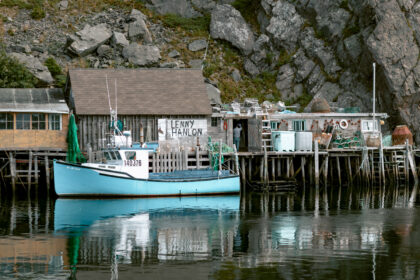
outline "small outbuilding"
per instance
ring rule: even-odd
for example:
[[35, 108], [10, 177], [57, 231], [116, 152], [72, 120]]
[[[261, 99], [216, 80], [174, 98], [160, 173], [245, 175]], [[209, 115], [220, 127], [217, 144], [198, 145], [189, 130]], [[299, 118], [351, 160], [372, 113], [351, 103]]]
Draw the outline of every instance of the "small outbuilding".
[[7, 150], [66, 150], [67, 146], [66, 139], [67, 133], [69, 109], [66, 103], [62, 89], [26, 89], [0, 88], [0, 149]]
[[[79, 130], [79, 140], [81, 149], [85, 151], [90, 147], [95, 150], [104, 148], [111, 133], [111, 111], [116, 111], [123, 131], [131, 131], [132, 142], [145, 142], [156, 141], [169, 143], [174, 142], [179, 146], [195, 146], [198, 140], [202, 146], [206, 143], [208, 136], [214, 136], [217, 140], [224, 130], [221, 118], [212, 118], [212, 110], [204, 78], [200, 69], [161, 69], [147, 68], [143, 69], [77, 69], [69, 70], [67, 84], [65, 91], [70, 108], [75, 113]], [[219, 139], [225, 142], [227, 139]]]

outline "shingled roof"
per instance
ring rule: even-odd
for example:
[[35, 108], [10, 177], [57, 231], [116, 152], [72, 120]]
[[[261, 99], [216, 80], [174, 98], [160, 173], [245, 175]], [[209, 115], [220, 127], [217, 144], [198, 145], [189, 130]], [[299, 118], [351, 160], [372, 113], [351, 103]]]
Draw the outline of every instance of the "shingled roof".
[[35, 88], [31, 89], [23, 88], [0, 88], [0, 112], [32, 112], [55, 113], [68, 113], [69, 111], [68, 107], [64, 99], [64, 95], [62, 90], [57, 88]]
[[69, 74], [72, 96], [75, 108], [75, 112], [79, 115], [109, 115], [109, 104], [106, 83], [106, 76], [108, 80], [109, 94], [112, 108], [115, 109], [115, 80], [117, 85], [118, 115], [207, 115], [211, 114], [211, 109], [210, 104], [201, 70], [197, 69], [74, 69], [69, 71]]

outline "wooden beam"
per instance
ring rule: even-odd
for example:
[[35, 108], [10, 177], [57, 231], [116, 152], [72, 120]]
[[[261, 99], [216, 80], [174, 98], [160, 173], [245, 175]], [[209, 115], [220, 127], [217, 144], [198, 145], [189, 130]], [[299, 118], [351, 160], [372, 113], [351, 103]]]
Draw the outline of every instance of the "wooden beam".
[[318, 189], [319, 185], [319, 152], [318, 143], [316, 139], [314, 144], [315, 150], [315, 165], [314, 163], [315, 169], [315, 185]]

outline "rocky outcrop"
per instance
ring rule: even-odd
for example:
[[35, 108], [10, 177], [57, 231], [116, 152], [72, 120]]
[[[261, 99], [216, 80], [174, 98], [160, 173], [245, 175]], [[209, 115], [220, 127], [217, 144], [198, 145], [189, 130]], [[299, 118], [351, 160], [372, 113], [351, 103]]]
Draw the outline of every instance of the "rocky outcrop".
[[130, 63], [136, 66], [151, 66], [157, 64], [161, 58], [159, 49], [155, 46], [147, 45], [139, 45], [136, 43], [132, 43], [123, 49], [123, 55], [126, 60]]
[[43, 83], [46, 84], [51, 84], [55, 81], [54, 80], [52, 76], [47, 67], [42, 64], [39, 60], [31, 55], [27, 55], [19, 53], [11, 53], [10, 56], [15, 58], [16, 59], [22, 64], [39, 80]]
[[241, 50], [246, 55], [250, 54], [252, 50], [254, 42], [254, 36], [252, 31], [248, 25], [243, 18], [239, 11], [227, 4], [216, 6], [211, 15], [210, 32], [212, 37], [216, 39], [223, 39], [229, 42], [234, 46]]
[[146, 3], [146, 7], [147, 7], [156, 12], [160, 14], [175, 14], [187, 18], [192, 18], [202, 16], [202, 14], [194, 9], [190, 1], [188, 0], [142, 0]]
[[302, 17], [298, 13], [293, 5], [285, 1], [281, 0], [282, 1], [278, 1], [272, 10], [272, 15], [269, 26], [266, 28], [267, 32], [271, 35], [275, 44], [280, 47], [284, 48], [290, 52], [295, 50], [298, 40], [301, 28], [304, 22]]
[[91, 27], [88, 23], [82, 30], [75, 33], [75, 35], [70, 35], [68, 38], [68, 43], [69, 45], [68, 49], [71, 53], [81, 57], [86, 55], [94, 51], [101, 45], [106, 42], [111, 38], [112, 34], [111, 30], [107, 26], [106, 24], [101, 24]]
[[199, 51], [205, 49], [206, 49], [207, 45], [207, 41], [204, 39], [200, 39], [192, 42], [188, 45], [188, 48], [189, 50], [194, 52]]

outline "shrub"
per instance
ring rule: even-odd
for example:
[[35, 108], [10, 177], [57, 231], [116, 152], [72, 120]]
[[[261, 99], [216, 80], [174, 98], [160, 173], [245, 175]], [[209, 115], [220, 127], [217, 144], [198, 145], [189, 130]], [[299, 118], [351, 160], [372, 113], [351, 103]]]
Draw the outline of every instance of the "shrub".
[[39, 20], [45, 17], [45, 12], [43, 8], [40, 4], [34, 6], [31, 13], [31, 17], [34, 19]]
[[167, 14], [160, 17], [164, 25], [169, 26], [167, 27], [175, 28], [179, 27], [186, 30], [193, 31], [204, 31], [208, 32], [210, 23], [210, 16], [211, 15], [207, 14], [202, 17], [192, 18], [184, 18], [180, 16], [173, 14]]
[[15, 59], [7, 56], [7, 55], [3, 49], [0, 49], [0, 88], [31, 88], [35, 87], [38, 81], [28, 70]]
[[61, 68], [55, 60], [55, 59], [51, 57], [47, 59], [46, 59], [44, 63], [53, 76], [56, 76], [62, 74], [62, 70]]
[[259, 11], [260, 7], [260, 2], [262, 1], [250, 0], [237, 0], [232, 3], [232, 6], [236, 8], [241, 14], [248, 23], [249, 23], [258, 30], [259, 30], [259, 24], [257, 18], [257, 12]]

